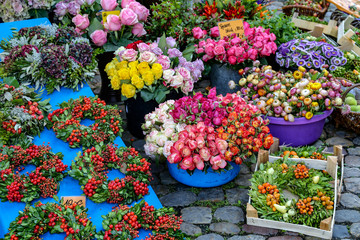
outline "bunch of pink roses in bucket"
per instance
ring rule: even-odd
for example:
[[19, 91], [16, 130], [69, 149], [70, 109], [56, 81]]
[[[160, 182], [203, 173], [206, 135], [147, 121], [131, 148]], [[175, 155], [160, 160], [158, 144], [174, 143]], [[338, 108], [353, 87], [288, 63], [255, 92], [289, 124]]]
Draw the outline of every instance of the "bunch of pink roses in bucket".
[[269, 56], [277, 51], [277, 47], [275, 43], [276, 37], [269, 29], [265, 29], [260, 26], [259, 27], [251, 28], [247, 22], [244, 22], [244, 38], [239, 38], [234, 34], [230, 37], [224, 37], [223, 39], [217, 40], [210, 38], [205, 39], [207, 36], [206, 32], [203, 32], [202, 36], [199, 36], [199, 29], [194, 30], [193, 32], [197, 39], [204, 39], [199, 42], [200, 43], [195, 45], [195, 53], [202, 57], [203, 62], [213, 61], [223, 63], [227, 63], [231, 65], [235, 65], [250, 62], [249, 60], [253, 61], [259, 58]]
[[126, 45], [136, 40], [136, 37], [141, 37], [147, 33], [144, 29], [144, 25], [150, 13], [147, 8], [135, 0], [124, 0], [120, 1], [116, 0], [103, 0], [99, 1], [91, 0], [66, 0], [56, 3], [55, 15], [65, 24], [73, 23], [76, 27], [76, 30], [81, 33], [86, 33], [91, 39], [94, 44], [99, 47], [103, 47], [107, 51], [115, 51], [118, 47]]

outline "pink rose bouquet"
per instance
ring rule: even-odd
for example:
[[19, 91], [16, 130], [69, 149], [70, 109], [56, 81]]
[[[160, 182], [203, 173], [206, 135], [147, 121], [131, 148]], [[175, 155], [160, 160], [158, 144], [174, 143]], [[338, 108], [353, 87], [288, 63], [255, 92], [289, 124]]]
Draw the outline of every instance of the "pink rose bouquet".
[[77, 32], [87, 34], [95, 45], [99, 47], [103, 47], [106, 51], [115, 51], [119, 46], [126, 45], [134, 41], [139, 37], [145, 35], [144, 25], [150, 13], [147, 8], [135, 0], [127, 0], [123, 1], [113, 0], [102, 0], [99, 2], [92, 0], [64, 0], [57, 3], [55, 7], [55, 15], [64, 23], [72, 23], [75, 25]]
[[[269, 29], [263, 29], [260, 25], [259, 27], [251, 28], [247, 22], [244, 22], [244, 38], [242, 39], [234, 35], [230, 37], [225, 37], [220, 40], [215, 40], [211, 38], [204, 39], [208, 36], [204, 33], [200, 32], [201, 29], [194, 28], [193, 31], [194, 37], [200, 40], [198, 44], [195, 45], [195, 52], [201, 57], [204, 62], [209, 62], [211, 61], [220, 63], [224, 63], [232, 65], [245, 64], [255, 60], [259, 58], [268, 56], [276, 52], [277, 47], [274, 41], [276, 38], [275, 34], [269, 32]], [[211, 29], [210, 37], [218, 36], [218, 30], [217, 27]]]
[[171, 90], [182, 93], [186, 95], [193, 90], [194, 83], [198, 81], [204, 68], [202, 60], [198, 60], [191, 62], [186, 60], [178, 49], [162, 47], [156, 42], [151, 43], [137, 42], [137, 44], [132, 43], [126, 47], [121, 47], [115, 52], [116, 58], [106, 66], [105, 70], [111, 82], [111, 87], [115, 90], [120, 90], [123, 97], [130, 98], [135, 97], [138, 92], [145, 102], [153, 99], [160, 103], [164, 101]]

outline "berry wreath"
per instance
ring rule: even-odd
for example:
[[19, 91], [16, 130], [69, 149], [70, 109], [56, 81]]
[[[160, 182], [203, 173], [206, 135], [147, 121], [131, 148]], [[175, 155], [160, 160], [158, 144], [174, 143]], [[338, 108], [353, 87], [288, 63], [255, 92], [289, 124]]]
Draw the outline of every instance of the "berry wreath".
[[[3, 146], [0, 150], [0, 198], [3, 201], [9, 200], [15, 202], [30, 202], [40, 196], [44, 198], [56, 195], [59, 188], [59, 182], [63, 180], [67, 166], [63, 164], [61, 153], [55, 154], [51, 152], [51, 148], [49, 146], [41, 145], [42, 146], [32, 145], [25, 149], [19, 146]], [[27, 175], [19, 174], [19, 171], [24, 169], [23, 165], [27, 165], [28, 164], [34, 164], [36, 169]]]
[[[121, 203], [130, 204], [135, 201], [140, 199], [149, 192], [148, 185], [150, 182], [149, 178], [151, 177], [150, 164], [146, 159], [139, 156], [137, 151], [133, 148], [124, 148], [126, 147], [116, 148], [113, 144], [109, 144], [102, 147], [98, 146], [85, 150], [83, 154], [75, 159], [72, 163], [69, 173], [70, 176], [78, 180], [86, 196], [94, 202], [99, 203], [106, 201], [110, 203]], [[108, 180], [107, 174], [110, 169], [118, 169], [126, 175], [123, 179]]]
[[49, 202], [45, 204], [39, 202], [32, 206], [27, 206], [24, 211], [19, 212], [19, 216], [12, 222], [10, 224], [9, 232], [5, 235], [4, 240], [36, 239], [41, 239], [39, 236], [47, 232], [54, 233], [61, 233], [65, 232], [67, 237], [64, 239], [70, 239], [87, 240], [94, 239], [95, 233], [95, 227], [87, 216], [87, 211], [88, 210], [74, 204], [71, 206], [65, 206], [61, 204]]
[[[139, 235], [138, 228], [153, 230], [153, 235], [146, 236], [145, 240], [173, 240], [184, 239], [185, 235], [180, 230], [182, 219], [174, 214], [174, 209], [168, 208], [155, 209], [143, 200], [139, 203], [131, 207], [124, 205], [120, 205], [106, 215], [102, 223], [104, 229], [96, 234], [96, 228], [87, 215], [87, 209], [77, 205], [65, 206], [61, 204], [49, 202], [43, 205], [40, 201], [33, 206], [26, 206], [24, 211], [19, 212], [18, 216], [14, 221], [10, 223], [9, 232], [5, 235], [4, 240], [39, 239], [41, 235], [47, 232], [54, 233], [66, 233], [66, 239], [81, 240], [102, 239], [106, 240], [133, 239]], [[60, 200], [56, 197], [56, 201]]]
[[[81, 145], [85, 148], [89, 148], [96, 145], [107, 143], [114, 141], [117, 136], [121, 136], [122, 129], [121, 126], [123, 122], [120, 116], [121, 111], [116, 107], [110, 105], [106, 105], [105, 101], [101, 100], [97, 97], [84, 97], [82, 96], [75, 100], [71, 99], [67, 102], [60, 103], [60, 108], [54, 111], [48, 115], [48, 120], [50, 121], [50, 125], [55, 133], [57, 138], [69, 143], [71, 148], [76, 148]], [[89, 126], [81, 125], [80, 120], [87, 119], [95, 120], [95, 123]]]

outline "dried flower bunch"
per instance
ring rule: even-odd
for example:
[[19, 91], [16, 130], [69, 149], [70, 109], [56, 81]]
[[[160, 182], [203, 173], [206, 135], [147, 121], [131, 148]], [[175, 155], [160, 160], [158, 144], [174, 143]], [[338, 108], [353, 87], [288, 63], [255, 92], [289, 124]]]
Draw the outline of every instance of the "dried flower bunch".
[[39, 26], [21, 29], [9, 39], [1, 42], [0, 46], [4, 51], [0, 56], [3, 61], [0, 64], [0, 77], [15, 77], [22, 83], [28, 83], [33, 85], [37, 89], [45, 86], [49, 93], [53, 92], [55, 89], [59, 91], [61, 86], [77, 90], [79, 84], [82, 86], [84, 82], [91, 80], [95, 74], [97, 67], [97, 63], [95, 57], [100, 50], [93, 51], [87, 39], [83, 38], [71, 27], [58, 27], [56, 24], [51, 26]]

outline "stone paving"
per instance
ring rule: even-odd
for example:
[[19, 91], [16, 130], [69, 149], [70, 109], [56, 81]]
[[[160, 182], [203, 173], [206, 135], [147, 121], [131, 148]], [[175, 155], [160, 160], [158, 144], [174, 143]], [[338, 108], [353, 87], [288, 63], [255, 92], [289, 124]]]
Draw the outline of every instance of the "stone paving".
[[[249, 179], [254, 170], [254, 165], [247, 161], [241, 165], [240, 174], [231, 182], [220, 187], [210, 188], [196, 188], [183, 185], [171, 177], [164, 162], [158, 164], [152, 163], [153, 180], [151, 184], [162, 204], [167, 207], [174, 207], [178, 214], [182, 215], [184, 222], [181, 227], [182, 231], [191, 236], [195, 240], [266, 240], [316, 240], [321, 238], [311, 237], [292, 232], [246, 225], [246, 211], [245, 207], [248, 200], [248, 189], [250, 185]], [[331, 119], [325, 125], [321, 138], [313, 145], [322, 146], [343, 145], [345, 157], [344, 180], [341, 199], [337, 206], [333, 239], [360, 239], [360, 137], [353, 133], [342, 129], [336, 129]], [[125, 127], [125, 131], [122, 138], [126, 145], [135, 147], [144, 156], [144, 140], [134, 138]], [[209, 81], [202, 81], [197, 90], [202, 90], [209, 85]], [[119, 104], [120, 108], [124, 109], [124, 104]], [[123, 117], [126, 122], [126, 117], [124, 113]]]

